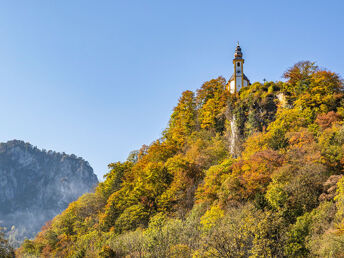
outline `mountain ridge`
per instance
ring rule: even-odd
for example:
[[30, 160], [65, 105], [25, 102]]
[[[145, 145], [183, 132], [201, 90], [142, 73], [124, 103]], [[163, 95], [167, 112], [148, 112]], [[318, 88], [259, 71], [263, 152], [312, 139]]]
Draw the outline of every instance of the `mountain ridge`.
[[67, 207], [70, 202], [76, 200], [81, 194], [91, 191], [98, 182], [98, 180], [88, 162], [81, 158], [74, 155], [70, 155], [53, 151], [41, 150], [27, 142], [16, 140], [12, 140], [5, 143], [0, 143], [0, 218], [1, 226], [5, 227], [11, 243], [16, 245], [26, 237], [32, 238], [44, 224]]

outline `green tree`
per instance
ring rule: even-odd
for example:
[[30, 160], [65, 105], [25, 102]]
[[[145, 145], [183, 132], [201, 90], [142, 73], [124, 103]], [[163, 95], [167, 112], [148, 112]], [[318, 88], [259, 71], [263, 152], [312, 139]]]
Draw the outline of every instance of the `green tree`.
[[211, 80], [203, 84], [201, 88], [197, 92], [196, 102], [198, 107], [199, 116], [199, 120], [201, 128], [214, 130], [217, 132], [223, 132], [225, 129], [225, 113], [227, 105], [229, 94], [227, 89], [226, 91], [226, 81], [223, 77], [219, 77], [219, 78]]
[[108, 166], [110, 170], [110, 172], [104, 175], [104, 182], [100, 182], [96, 188], [96, 192], [101, 194], [104, 198], [106, 201], [112, 193], [117, 191], [120, 189], [123, 179], [123, 175], [132, 168], [133, 164], [133, 163], [128, 161], [123, 163], [119, 162], [109, 164]]
[[196, 128], [197, 123], [196, 120], [196, 104], [194, 94], [192, 91], [184, 91], [180, 99], [177, 106], [175, 107], [170, 119], [168, 127], [165, 131], [164, 135], [166, 139], [175, 143], [178, 147], [182, 147], [186, 141], [186, 137], [192, 133]]

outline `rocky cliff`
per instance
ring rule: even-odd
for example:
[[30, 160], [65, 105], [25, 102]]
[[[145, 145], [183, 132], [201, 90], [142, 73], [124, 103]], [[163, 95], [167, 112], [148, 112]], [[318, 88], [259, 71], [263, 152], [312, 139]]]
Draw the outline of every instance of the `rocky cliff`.
[[30, 238], [34, 236], [44, 224], [67, 207], [69, 203], [75, 200], [84, 193], [91, 191], [98, 182], [97, 178], [88, 162], [73, 155], [42, 150], [22, 141], [13, 140], [6, 143], [0, 143], [0, 227], [4, 227], [11, 243], [16, 245], [26, 237]]

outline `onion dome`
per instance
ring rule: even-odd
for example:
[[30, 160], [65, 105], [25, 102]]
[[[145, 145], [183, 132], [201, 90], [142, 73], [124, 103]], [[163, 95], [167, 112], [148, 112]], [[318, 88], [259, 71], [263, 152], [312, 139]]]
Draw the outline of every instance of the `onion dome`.
[[236, 58], [234, 59], [238, 59], [242, 58], [241, 46], [240, 48], [239, 43], [238, 41], [234, 56]]

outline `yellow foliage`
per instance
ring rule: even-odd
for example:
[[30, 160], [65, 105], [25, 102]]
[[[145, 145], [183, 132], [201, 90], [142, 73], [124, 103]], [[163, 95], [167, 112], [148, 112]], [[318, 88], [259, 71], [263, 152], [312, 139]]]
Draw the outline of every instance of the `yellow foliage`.
[[201, 226], [202, 224], [202, 228], [204, 231], [208, 231], [213, 227], [214, 227], [219, 220], [224, 216], [224, 211], [218, 206], [220, 205], [214, 205], [208, 210], [206, 212], [201, 218], [200, 221]]

